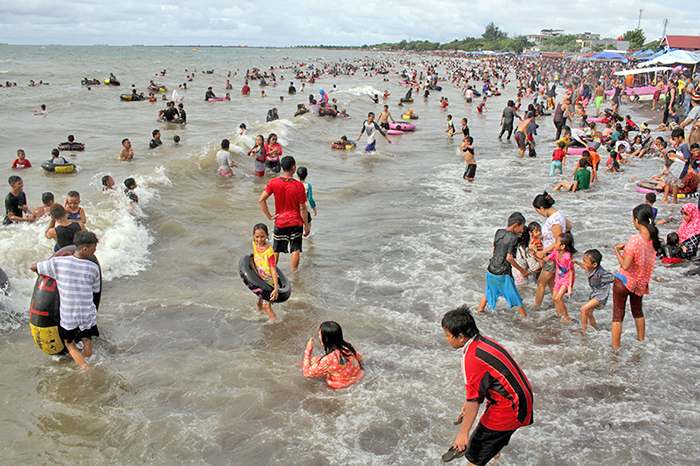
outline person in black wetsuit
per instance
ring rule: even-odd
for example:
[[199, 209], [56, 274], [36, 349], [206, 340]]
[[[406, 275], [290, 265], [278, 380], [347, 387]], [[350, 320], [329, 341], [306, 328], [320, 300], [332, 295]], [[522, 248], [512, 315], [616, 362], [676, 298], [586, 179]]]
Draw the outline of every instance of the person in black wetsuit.
[[164, 118], [169, 122], [173, 122], [177, 120], [179, 120], [180, 116], [178, 111], [175, 107], [175, 106], [174, 102], [170, 101], [171, 102], [168, 102], [165, 110], [164, 111]]
[[52, 239], [57, 242], [53, 250], [57, 251], [66, 246], [74, 244], [73, 240], [74, 234], [81, 230], [86, 231], [83, 222], [75, 222], [68, 219], [66, 209], [61, 205], [57, 203], [50, 208], [49, 213], [52, 219], [45, 233], [46, 239]]
[[213, 92], [212, 87], [209, 87], [205, 95], [205, 101], [207, 101], [212, 98], [216, 98], [216, 96]]

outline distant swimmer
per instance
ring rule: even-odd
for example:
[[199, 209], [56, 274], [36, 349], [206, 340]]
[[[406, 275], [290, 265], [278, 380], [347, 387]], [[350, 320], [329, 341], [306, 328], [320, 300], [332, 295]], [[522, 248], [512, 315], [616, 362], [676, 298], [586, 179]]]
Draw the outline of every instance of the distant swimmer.
[[122, 144], [123, 148], [121, 150], [119, 154], [119, 159], [122, 161], [128, 161], [133, 159], [134, 154], [130, 140], [126, 138], [122, 140]]
[[43, 103], [40, 108], [41, 109], [36, 111], [35, 110], [34, 115], [41, 116], [45, 115], [48, 113], [46, 104], [45, 106]]
[[153, 149], [157, 148], [163, 144], [162, 140], [161, 139], [161, 135], [160, 130], [156, 129], [151, 133], [153, 137], [149, 144], [149, 149]]

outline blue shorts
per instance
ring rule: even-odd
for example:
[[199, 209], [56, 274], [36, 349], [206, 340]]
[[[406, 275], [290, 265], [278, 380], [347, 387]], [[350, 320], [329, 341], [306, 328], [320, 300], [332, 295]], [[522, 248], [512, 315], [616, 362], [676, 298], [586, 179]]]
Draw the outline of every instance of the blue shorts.
[[494, 275], [487, 271], [486, 274], [486, 282], [487, 284], [485, 294], [489, 308], [495, 310], [496, 303], [499, 297], [503, 297], [511, 308], [514, 307], [522, 307], [523, 303], [522, 299], [517, 289], [512, 276], [508, 275]]
[[376, 150], [375, 145], [376, 147], [376, 140], [364, 148], [364, 152], [372, 152]]

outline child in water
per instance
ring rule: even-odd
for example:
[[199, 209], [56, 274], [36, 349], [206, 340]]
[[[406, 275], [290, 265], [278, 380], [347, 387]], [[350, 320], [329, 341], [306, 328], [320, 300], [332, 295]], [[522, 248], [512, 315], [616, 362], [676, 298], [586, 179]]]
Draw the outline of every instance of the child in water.
[[361, 379], [364, 374], [362, 367], [362, 356], [356, 352], [352, 345], [344, 340], [342, 330], [339, 324], [333, 321], [326, 321], [320, 325], [318, 333], [319, 340], [324, 347], [325, 355], [321, 357], [311, 357], [315, 341], [312, 336], [308, 341], [304, 352], [303, 363], [303, 375], [308, 378], [326, 376], [326, 382], [330, 387], [338, 389], [347, 387]]
[[553, 298], [557, 312], [563, 319], [563, 323], [569, 323], [571, 319], [568, 314], [563, 298], [565, 293], [571, 296], [575, 279], [575, 271], [573, 267], [572, 255], [576, 252], [573, 235], [568, 232], [564, 232], [557, 239], [554, 248], [547, 257], [546, 260], [551, 260], [555, 262], [555, 281], [552, 293]]
[[455, 131], [454, 123], [452, 119], [452, 115], [448, 114], [446, 118], [447, 120], [447, 128], [444, 133], [448, 133], [449, 137], [452, 138]]
[[312, 190], [312, 186], [305, 180], [308, 175], [308, 169], [303, 166], [299, 166], [296, 173], [299, 179], [304, 186], [307, 199], [306, 206], [308, 217], [309, 229], [312, 221], [311, 210], [313, 210], [313, 215], [316, 216], [317, 215], [316, 204], [314, 200]]
[[611, 286], [614, 281], [614, 275], [601, 267], [602, 255], [597, 249], [592, 249], [585, 252], [583, 258], [583, 262], [574, 261], [574, 263], [585, 269], [589, 274], [588, 280], [591, 291], [589, 301], [580, 308], [582, 329], [575, 333], [583, 334], [587, 329], [587, 324], [589, 324], [595, 329], [597, 329], [596, 319], [592, 316], [594, 310], [603, 308], [607, 302], [610, 292]]
[[79, 192], [75, 191], [69, 191], [65, 203], [65, 208], [68, 214], [67, 218], [74, 222], [80, 223], [84, 226], [86, 222], [86, 215], [84, 209], [80, 205], [80, 196]]
[[[262, 223], [257, 223], [253, 229], [253, 236], [254, 262], [259, 276], [266, 282], [275, 288], [270, 294], [270, 300], [273, 301], [277, 299], [279, 291], [278, 284], [278, 276], [276, 270], [276, 264], [275, 255], [268, 241], [269, 234], [267, 226]], [[262, 297], [258, 297], [257, 308], [259, 313], [265, 312], [272, 322], [276, 322], [278, 319], [271, 306], [270, 301], [264, 301]]]

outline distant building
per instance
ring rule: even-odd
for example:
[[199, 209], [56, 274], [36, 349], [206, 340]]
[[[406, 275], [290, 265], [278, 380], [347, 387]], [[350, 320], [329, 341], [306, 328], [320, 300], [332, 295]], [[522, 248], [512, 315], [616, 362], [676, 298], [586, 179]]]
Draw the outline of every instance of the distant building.
[[580, 39], [576, 42], [581, 44], [581, 52], [585, 53], [591, 51], [592, 48], [596, 46], [602, 45], [605, 50], [610, 50], [625, 51], [629, 50], [630, 42], [625, 40], [608, 39], [590, 40], [586, 40]]
[[563, 35], [564, 31], [563, 29], [542, 29], [539, 34], [532, 34], [526, 36], [528, 41], [535, 44], [534, 50], [539, 50], [539, 47], [545, 40]]
[[690, 51], [700, 51], [700, 36], [690, 36], [670, 35], [666, 35], [662, 40], [660, 45], [664, 48], [673, 48]]

